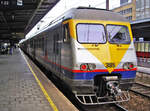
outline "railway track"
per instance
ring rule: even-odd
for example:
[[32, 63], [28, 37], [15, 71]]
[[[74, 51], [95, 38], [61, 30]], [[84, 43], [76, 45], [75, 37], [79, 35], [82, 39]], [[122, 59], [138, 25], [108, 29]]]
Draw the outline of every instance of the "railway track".
[[79, 108], [79, 111], [128, 111], [128, 110], [117, 104], [103, 104], [105, 105], [101, 105], [87, 106], [82, 106], [82, 108]]
[[134, 83], [132, 87], [133, 88], [129, 90], [131, 91], [142, 96], [146, 97], [150, 99], [150, 86], [148, 86], [138, 83]]
[[115, 104], [115, 105], [118, 109], [120, 111], [128, 111], [128, 110], [118, 104]]

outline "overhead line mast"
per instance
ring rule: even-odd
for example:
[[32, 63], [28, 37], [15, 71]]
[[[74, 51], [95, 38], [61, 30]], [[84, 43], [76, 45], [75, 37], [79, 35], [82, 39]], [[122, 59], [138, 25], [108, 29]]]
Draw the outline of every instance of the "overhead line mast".
[[109, 0], [106, 0], [106, 10], [109, 10]]

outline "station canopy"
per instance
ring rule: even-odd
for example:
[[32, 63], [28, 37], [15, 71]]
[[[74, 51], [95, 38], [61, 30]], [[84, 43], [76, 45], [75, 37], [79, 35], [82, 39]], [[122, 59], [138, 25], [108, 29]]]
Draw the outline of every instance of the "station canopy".
[[1, 42], [3, 40], [17, 42], [21, 39], [23, 39], [25, 34], [26, 34], [42, 19], [46, 13], [52, 9], [59, 0], [0, 0], [0, 38]]
[[135, 20], [137, 21], [132, 21], [131, 24], [132, 29], [134, 38], [136, 38], [138, 41], [138, 38], [144, 38], [145, 41], [150, 41], [150, 18], [145, 18], [147, 19]]

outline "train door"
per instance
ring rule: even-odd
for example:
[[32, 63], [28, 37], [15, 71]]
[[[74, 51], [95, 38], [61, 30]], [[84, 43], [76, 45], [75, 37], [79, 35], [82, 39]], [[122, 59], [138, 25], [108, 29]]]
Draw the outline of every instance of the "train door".
[[55, 67], [55, 69], [58, 73], [60, 71], [59, 64], [60, 64], [59, 55], [60, 51], [59, 50], [59, 42], [58, 44], [59, 39], [59, 35], [58, 32], [57, 34], [58, 30], [56, 30], [54, 36], [54, 48], [55, 60], [55, 64], [56, 62]]
[[59, 74], [58, 76], [61, 78], [61, 27], [57, 27], [57, 29], [55, 29], [54, 38], [54, 52], [55, 58], [54, 59], [56, 64], [55, 65], [55, 70], [60, 73]]
[[[57, 61], [59, 65], [58, 70], [60, 73], [61, 74], [61, 55], [62, 41], [62, 26], [60, 24], [60, 28], [59, 26], [58, 31], [57, 40], [58, 38], [57, 43], [58, 50], [57, 48], [58, 52], [58, 61]], [[60, 75], [60, 76], [61, 76], [62, 75]]]
[[[72, 60], [71, 56], [72, 58], [71, 48], [70, 33], [69, 27], [69, 23], [68, 22], [62, 25], [62, 31], [61, 29], [62, 33], [62, 41], [63, 43], [61, 45], [61, 64], [62, 66], [70, 68], [72, 64]], [[62, 75], [64, 78], [62, 79], [66, 79], [65, 78], [68, 73], [66, 70], [66, 69], [63, 68], [62, 71]]]

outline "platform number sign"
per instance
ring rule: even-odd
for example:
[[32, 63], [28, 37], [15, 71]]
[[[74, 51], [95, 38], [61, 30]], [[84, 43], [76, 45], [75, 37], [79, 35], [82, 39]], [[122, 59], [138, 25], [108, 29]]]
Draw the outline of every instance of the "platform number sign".
[[17, 0], [17, 6], [22, 6], [23, 4], [23, 0]]
[[10, 7], [23, 6], [23, 0], [0, 0], [0, 7], [1, 5], [0, 9], [2, 7]]
[[1, 0], [0, 3], [0, 5], [7, 6], [10, 4], [10, 1], [6, 0]]

